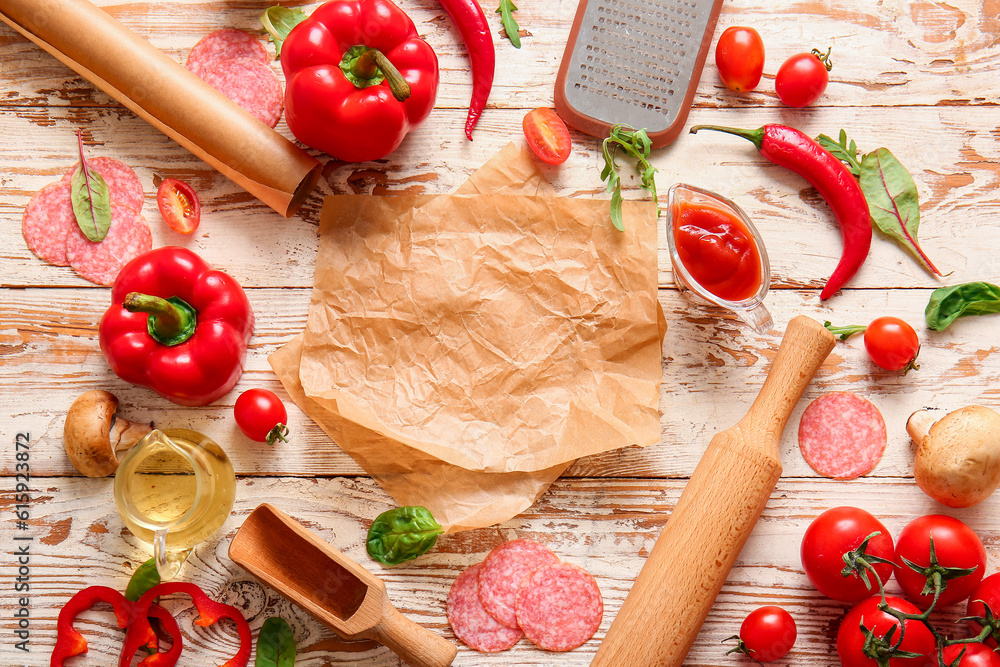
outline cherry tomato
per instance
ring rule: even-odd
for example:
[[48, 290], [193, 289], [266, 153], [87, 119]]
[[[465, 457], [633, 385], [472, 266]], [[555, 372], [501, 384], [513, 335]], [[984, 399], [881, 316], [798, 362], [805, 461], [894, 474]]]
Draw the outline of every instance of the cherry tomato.
[[1000, 654], [980, 642], [969, 644], [956, 644], [948, 646], [943, 649], [943, 657], [945, 664], [950, 666], [957, 659], [964, 649], [965, 653], [956, 667], [1000, 667]]
[[907, 370], [918, 367], [914, 363], [919, 352], [920, 346], [916, 333], [910, 325], [901, 319], [893, 317], [880, 317], [870, 323], [864, 333], [864, 343], [869, 356], [873, 362], [884, 369], [892, 371]]
[[[1000, 573], [995, 573], [983, 579], [969, 597], [966, 614], [967, 617], [984, 618], [986, 614], [985, 605], [988, 605], [994, 617], [1000, 617]], [[973, 635], [978, 635], [982, 628], [980, 624], [970, 620], [968, 626]], [[987, 645], [997, 648], [997, 640], [992, 637], [986, 640]]]
[[190, 185], [177, 179], [167, 178], [160, 183], [157, 193], [157, 204], [161, 215], [171, 229], [184, 234], [192, 233], [198, 226], [200, 221], [200, 200]]
[[564, 163], [569, 157], [572, 146], [569, 130], [563, 121], [552, 108], [537, 108], [526, 114], [523, 120], [523, 130], [529, 146], [534, 153], [546, 163], [556, 165]]
[[946, 581], [937, 604], [938, 609], [960, 602], [969, 597], [983, 579], [986, 562], [986, 551], [978, 535], [962, 521], [946, 515], [926, 515], [913, 520], [899, 533], [894, 559], [897, 565], [896, 578], [907, 598], [922, 609], [928, 608], [933, 600], [933, 594], [921, 595], [926, 581], [925, 576], [905, 565], [902, 559], [906, 559], [924, 568], [930, 564], [930, 540], [932, 535], [938, 564], [946, 568], [975, 568], [974, 572]]
[[825, 55], [815, 49], [810, 53], [799, 53], [788, 58], [780, 67], [775, 78], [775, 90], [780, 100], [789, 107], [803, 107], [816, 101], [825, 90], [828, 82], [828, 73], [832, 66], [829, 50]]
[[746, 617], [741, 626], [739, 637], [741, 644], [736, 650], [745, 653], [752, 658], [761, 662], [770, 662], [784, 657], [791, 649], [794, 644], [797, 634], [795, 622], [789, 613], [781, 607], [773, 606], [764, 606], [753, 611]]
[[253, 388], [244, 392], [237, 398], [234, 410], [237, 424], [242, 432], [250, 439], [259, 442], [266, 442], [271, 446], [278, 440], [287, 441], [287, 412], [281, 400], [272, 392], [265, 389]]
[[[840, 624], [837, 636], [837, 651], [843, 667], [878, 667], [878, 662], [864, 654], [863, 649], [866, 638], [860, 627], [862, 622], [876, 636], [883, 639], [892, 627], [896, 628], [891, 638], [893, 644], [900, 638], [899, 621], [889, 614], [878, 609], [881, 597], [877, 595], [861, 601], [848, 612]], [[917, 654], [921, 657], [909, 658], [892, 657], [888, 661], [888, 667], [925, 667], [933, 662], [936, 649], [934, 636], [922, 622], [907, 620], [905, 624], [905, 637], [899, 649]], [[912, 604], [898, 597], [887, 596], [886, 601], [890, 608], [907, 613], [918, 614], [919, 610]]]
[[[805, 531], [801, 546], [801, 561], [806, 574], [817, 590], [831, 599], [848, 602], [857, 602], [879, 592], [878, 584], [869, 570], [868, 574], [869, 588], [855, 572], [845, 578], [841, 573], [845, 565], [842, 555], [856, 549], [871, 533], [880, 533], [870, 539], [865, 550], [865, 554], [892, 561], [894, 553], [893, 541], [889, 532], [881, 522], [867, 511], [852, 507], [838, 507], [826, 511], [816, 518]], [[894, 568], [891, 563], [871, 563], [884, 585], [891, 578]]]
[[759, 84], [764, 64], [764, 44], [758, 32], [754, 28], [733, 26], [726, 29], [722, 34], [717, 44], [715, 56], [717, 68], [723, 82], [727, 88], [736, 92], [752, 91]]

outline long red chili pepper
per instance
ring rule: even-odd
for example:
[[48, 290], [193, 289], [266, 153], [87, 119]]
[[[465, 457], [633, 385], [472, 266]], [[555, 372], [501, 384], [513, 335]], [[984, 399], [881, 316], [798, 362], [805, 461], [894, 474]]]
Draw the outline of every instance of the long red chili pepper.
[[[219, 667], [246, 667], [249, 661], [252, 647], [252, 637], [248, 623], [240, 611], [234, 607], [211, 600], [197, 585], [187, 582], [170, 582], [159, 584], [151, 588], [135, 602], [118, 667], [128, 667], [137, 651], [149, 642], [148, 638], [152, 631], [148, 618], [154, 600], [159, 597], [177, 593], [183, 593], [191, 596], [199, 615], [194, 624], [204, 627], [210, 626], [222, 619], [230, 619], [235, 623], [240, 640], [240, 648], [234, 657]], [[174, 663], [169, 661], [171, 651], [154, 654], [146, 657], [139, 663], [139, 667], [171, 667]]]
[[447, 12], [458, 29], [467, 49], [470, 60], [473, 79], [473, 87], [470, 106], [465, 127], [466, 136], [471, 142], [473, 129], [476, 125], [489, 97], [495, 73], [495, 50], [492, 35], [485, 14], [476, 0], [439, 0], [441, 5]]
[[845, 165], [805, 134], [793, 128], [778, 124], [768, 124], [760, 128], [752, 130], [706, 125], [691, 127], [692, 134], [702, 129], [721, 131], [743, 137], [753, 142], [760, 154], [775, 164], [789, 169], [802, 176], [817, 189], [833, 210], [841, 229], [844, 247], [840, 261], [820, 294], [821, 301], [829, 298], [856, 274], [869, 252], [872, 235], [872, 228], [868, 204], [858, 183]]

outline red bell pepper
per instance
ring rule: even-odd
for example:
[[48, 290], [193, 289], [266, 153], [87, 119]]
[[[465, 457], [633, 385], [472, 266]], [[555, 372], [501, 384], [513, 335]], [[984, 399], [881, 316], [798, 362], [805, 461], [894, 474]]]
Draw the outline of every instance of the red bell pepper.
[[198, 406], [213, 402], [231, 390], [240, 377], [248, 341], [253, 332], [254, 316], [248, 300], [240, 285], [229, 275], [213, 269], [195, 253], [184, 248], [166, 246], [141, 254], [123, 267], [112, 288], [112, 305], [102, 318], [99, 328], [100, 347], [114, 372], [128, 382], [149, 388], [165, 398], [181, 405]]
[[134, 605], [126, 599], [121, 593], [109, 587], [103, 586], [90, 586], [76, 593], [60, 610], [57, 621], [57, 638], [50, 661], [50, 667], [63, 667], [64, 661], [68, 658], [88, 652], [88, 645], [86, 640], [73, 626], [74, 621], [79, 614], [89, 609], [98, 602], [104, 602], [111, 605], [119, 627], [125, 629], [130, 621]]
[[[169, 582], [156, 585], [143, 594], [134, 605], [118, 667], [128, 667], [137, 651], [148, 643], [152, 630], [147, 617], [151, 614], [153, 601], [159, 597], [179, 593], [190, 595], [197, 609], [199, 617], [194, 623], [205, 628], [223, 619], [229, 619], [235, 623], [240, 641], [240, 648], [234, 657], [224, 663], [219, 667], [246, 667], [250, 658], [252, 643], [251, 631], [245, 618], [239, 610], [232, 606], [211, 600], [197, 585], [187, 582]], [[146, 657], [140, 661], [139, 667], [171, 667], [174, 663], [169, 661], [171, 652], [157, 653]]]
[[279, 47], [286, 82], [285, 117], [294, 136], [307, 145], [346, 162], [362, 162], [382, 158], [394, 150], [408, 133], [428, 116], [434, 105], [439, 78], [437, 58], [431, 47], [419, 37], [411, 19], [389, 0], [331, 0], [318, 8], [308, 17], [301, 13], [285, 14], [284, 26], [299, 21], [287, 35], [267, 19], [265, 25]]

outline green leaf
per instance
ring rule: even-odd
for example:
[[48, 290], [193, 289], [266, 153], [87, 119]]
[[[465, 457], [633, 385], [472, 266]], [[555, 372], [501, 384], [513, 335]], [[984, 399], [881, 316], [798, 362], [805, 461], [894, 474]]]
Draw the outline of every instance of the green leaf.
[[156, 585], [160, 583], [160, 577], [155, 565], [155, 559], [151, 558], [139, 566], [134, 572], [127, 585], [124, 598], [135, 603], [143, 594]]
[[279, 6], [271, 6], [261, 14], [260, 20], [263, 26], [263, 30], [268, 33], [276, 48], [276, 55], [280, 58], [282, 44], [294, 27], [309, 17], [301, 8], [287, 8]]
[[500, 4], [496, 12], [501, 14], [501, 21], [507, 36], [513, 45], [519, 49], [521, 45], [519, 33], [519, 27], [512, 13], [518, 9], [511, 0], [500, 0]]
[[824, 134], [819, 135], [816, 140], [821, 146], [847, 165], [852, 174], [856, 177], [860, 176], [862, 158], [858, 158], [856, 145], [853, 140], [848, 140], [845, 130], [841, 129], [839, 136], [839, 141], [835, 141], [830, 137]]
[[636, 170], [640, 177], [640, 187], [651, 193], [654, 201], [658, 202], [654, 175], [659, 171], [649, 161], [651, 142], [645, 129], [636, 130], [625, 124], [617, 124], [611, 128], [609, 135], [602, 143], [602, 155], [606, 163], [601, 172], [601, 179], [607, 182], [607, 191], [611, 193], [610, 216], [613, 224], [619, 231], [625, 231], [622, 219], [622, 201], [621, 184], [616, 157], [619, 150], [636, 159]]
[[80, 161], [71, 181], [71, 200], [77, 224], [83, 234], [92, 242], [99, 242], [106, 238], [112, 219], [109, 190], [104, 179], [87, 165], [83, 149], [82, 132], [78, 130], [78, 142]]
[[925, 311], [925, 317], [928, 327], [936, 331], [943, 331], [956, 319], [964, 316], [1000, 313], [1000, 286], [984, 282], [971, 282], [934, 290]]
[[861, 164], [860, 185], [868, 203], [873, 223], [882, 231], [911, 253], [926, 269], [938, 275], [942, 275], [920, 248], [917, 237], [919, 222], [919, 206], [917, 189], [912, 176], [887, 148], [881, 148], [864, 156]]
[[405, 506], [379, 514], [369, 529], [367, 539], [367, 551], [372, 558], [387, 565], [395, 565], [418, 557], [433, 547], [443, 529], [434, 519], [429, 510], [421, 506]]
[[288, 623], [280, 617], [272, 617], [265, 620], [260, 630], [256, 648], [255, 667], [292, 667], [295, 661], [296, 649], [293, 633]]

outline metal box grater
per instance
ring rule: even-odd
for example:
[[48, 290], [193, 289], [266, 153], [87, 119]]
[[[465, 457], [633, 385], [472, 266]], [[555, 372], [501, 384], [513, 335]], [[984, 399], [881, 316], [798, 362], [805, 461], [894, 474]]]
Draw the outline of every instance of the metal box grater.
[[604, 138], [615, 123], [626, 123], [636, 128], [645, 128], [655, 147], [666, 145], [680, 133], [689, 110], [712, 39], [722, 0], [581, 0], [578, 8], [556, 80], [555, 105], [559, 114], [568, 124], [585, 133]]

